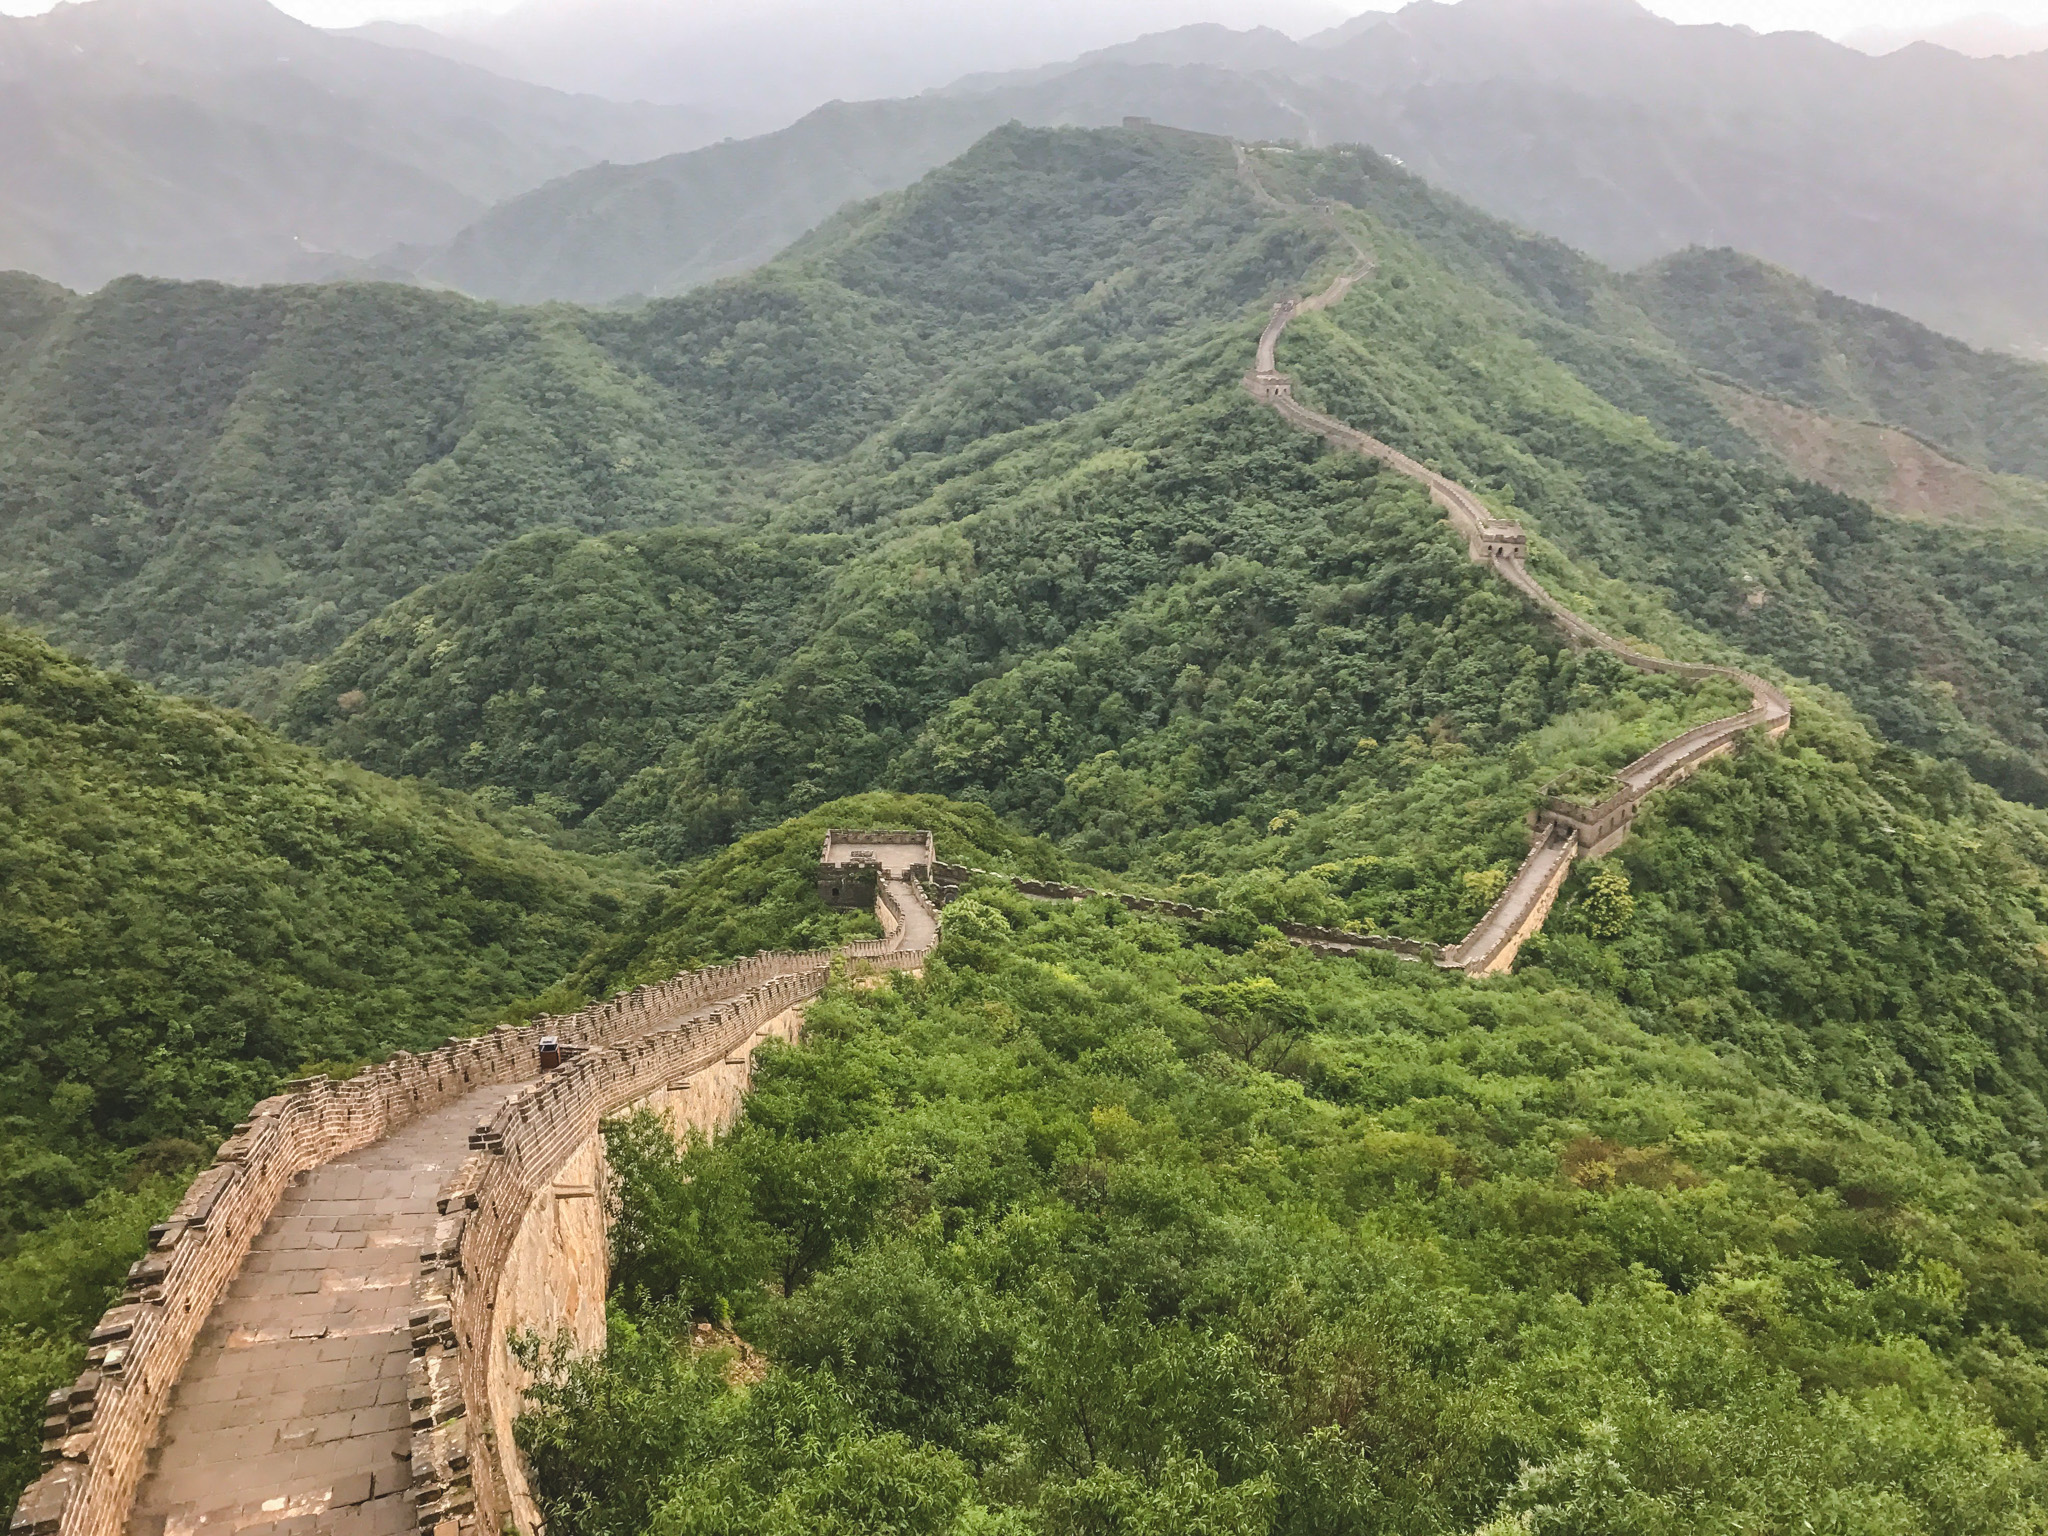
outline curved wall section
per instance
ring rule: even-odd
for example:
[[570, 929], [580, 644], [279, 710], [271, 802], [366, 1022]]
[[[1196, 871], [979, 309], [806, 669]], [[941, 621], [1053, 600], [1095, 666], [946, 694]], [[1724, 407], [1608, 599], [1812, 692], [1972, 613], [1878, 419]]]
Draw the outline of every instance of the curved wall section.
[[[836, 961], [879, 969], [914, 969], [936, 939], [936, 923], [898, 916], [898, 937], [803, 954], [767, 953], [627, 992], [576, 1014], [453, 1040], [427, 1054], [402, 1053], [344, 1083], [312, 1077], [255, 1106], [150, 1237], [149, 1251], [131, 1269], [123, 1295], [93, 1329], [86, 1371], [46, 1403], [43, 1474], [22, 1496], [9, 1527], [11, 1536], [123, 1536], [168, 1404], [202, 1330], [289, 1187], [305, 1173], [372, 1145], [486, 1087], [512, 1088], [536, 1075], [540, 1038], [553, 1034], [573, 1051], [568, 1065], [513, 1096], [470, 1137], [471, 1155], [439, 1199], [441, 1217], [422, 1257], [412, 1319], [413, 1488], [423, 1530], [498, 1530], [507, 1508], [490, 1435], [472, 1449], [462, 1404], [488, 1400], [485, 1343], [504, 1265], [535, 1197], [593, 1135], [597, 1118], [735, 1053], [764, 1024], [822, 988]], [[921, 892], [891, 891], [893, 901], [930, 913]]]
[[[803, 1005], [823, 988], [839, 957], [847, 967], [876, 971], [917, 969], [936, 939], [936, 914], [915, 884], [889, 880], [880, 895], [894, 921], [894, 937], [806, 955], [774, 957], [790, 966], [739, 995], [625, 1042], [580, 1054], [509, 1100], [472, 1138], [472, 1152], [439, 1199], [441, 1218], [416, 1283], [411, 1378], [413, 1488], [421, 1530], [444, 1536], [539, 1528], [509, 1434], [527, 1381], [507, 1347], [509, 1337], [529, 1330], [549, 1334], [565, 1327], [583, 1344], [602, 1340], [605, 1263], [602, 1215], [562, 1214], [563, 1203], [594, 1202], [603, 1177], [598, 1132], [602, 1120], [642, 1102], [682, 1111], [677, 1120], [714, 1130], [736, 1117], [750, 1075], [752, 1050], [762, 1038], [795, 1038]], [[581, 1257], [549, 1250], [556, 1233], [583, 1250]]]

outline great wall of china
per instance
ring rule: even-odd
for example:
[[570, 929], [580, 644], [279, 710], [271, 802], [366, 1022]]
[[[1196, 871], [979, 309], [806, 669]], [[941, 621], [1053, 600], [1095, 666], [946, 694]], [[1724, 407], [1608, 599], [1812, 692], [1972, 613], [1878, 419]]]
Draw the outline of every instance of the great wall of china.
[[[599, 1123], [642, 1103], [709, 1131], [736, 1117], [760, 1040], [796, 1037], [802, 1008], [838, 969], [915, 970], [937, 942], [937, 917], [917, 878], [898, 874], [905, 835], [882, 834], [878, 848], [848, 848], [892, 868], [870, 889], [887, 937], [804, 954], [770, 952], [624, 993], [576, 1014], [453, 1040], [424, 1055], [403, 1053], [344, 1082], [310, 1078], [255, 1106], [151, 1238], [121, 1297], [92, 1332], [86, 1371], [47, 1404], [43, 1474], [16, 1505], [10, 1536], [411, 1536], [473, 1536], [538, 1526], [510, 1438], [526, 1380], [506, 1341], [521, 1330], [603, 1342], [606, 1266]], [[542, 1070], [543, 1041], [559, 1064]]]
[[[600, 1122], [640, 1104], [666, 1111], [680, 1127], [718, 1130], [738, 1115], [758, 1041], [796, 1038], [803, 1007], [839, 968], [917, 969], [938, 940], [935, 907], [985, 872], [939, 861], [929, 832], [832, 832], [821, 852], [819, 895], [838, 906], [872, 905], [888, 937], [821, 952], [772, 954], [683, 974], [581, 1011], [397, 1056], [343, 1083], [310, 1078], [255, 1106], [151, 1238], [120, 1299], [93, 1330], [85, 1373], [48, 1400], [43, 1474], [16, 1506], [9, 1536], [472, 1536], [539, 1527], [510, 1434], [527, 1381], [507, 1342], [523, 1330], [601, 1344], [607, 1269]], [[1732, 748], [1752, 728], [1783, 734], [1792, 714], [1783, 692], [1747, 671], [1653, 657], [1615, 640], [1568, 608], [1527, 571], [1527, 536], [1450, 478], [1294, 398], [1276, 348], [1294, 316], [1332, 305], [1373, 270], [1369, 252], [1325, 209], [1359, 262], [1312, 298], [1275, 305], [1245, 386], [1294, 425], [1423, 483], [1479, 560], [1555, 619], [1575, 644], [1595, 646], [1642, 670], [1740, 682], [1752, 708], [1687, 730], [1620, 770], [1597, 804], [1552, 797], [1534, 815], [1531, 853], [1472, 931], [1455, 945], [1287, 923], [1280, 931], [1319, 954], [1380, 951], [1479, 976], [1504, 971], [1543, 921], [1576, 858], [1603, 855], [1622, 840], [1644, 798]], [[1131, 910], [1195, 921], [1215, 914], [1186, 904], [1002, 875], [1023, 894], [1057, 900], [1108, 894]], [[1262, 202], [1289, 209], [1265, 190], [1241, 148], [1240, 164]]]
[[[1276, 303], [1258, 341], [1254, 367], [1244, 380], [1246, 389], [1293, 425], [1339, 448], [1368, 457], [1425, 486], [1432, 500], [1465, 539], [1472, 559], [1484, 564], [1550, 616], [1573, 643], [1603, 650], [1633, 668], [1700, 681], [1716, 677], [1737, 682], [1750, 693], [1750, 709], [1700, 724], [1663, 743], [1612, 774], [1613, 789], [1594, 804], [1560, 796], [1548, 797], [1532, 819], [1532, 849], [1490, 908], [1462, 941], [1432, 956], [1441, 964], [1481, 976], [1507, 970], [1524, 941], [1539, 930], [1576, 859], [1600, 856], [1621, 843], [1646, 797], [1685, 778], [1708, 760], [1733, 750], [1747, 732], [1760, 726], [1775, 739], [1791, 726], [1791, 702], [1777, 686], [1740, 668], [1670, 661], [1635, 649], [1607, 634], [1550, 593], [1528, 569], [1526, 530], [1496, 515], [1470, 490], [1388, 444], [1294, 399], [1292, 379], [1278, 367], [1277, 346], [1294, 317], [1333, 306], [1374, 270], [1373, 256], [1326, 203], [1314, 210], [1350, 249], [1356, 262], [1315, 296]], [[1305, 211], [1271, 194], [1258, 175], [1256, 160], [1243, 146], [1235, 146], [1240, 172], [1260, 202], [1295, 214]]]

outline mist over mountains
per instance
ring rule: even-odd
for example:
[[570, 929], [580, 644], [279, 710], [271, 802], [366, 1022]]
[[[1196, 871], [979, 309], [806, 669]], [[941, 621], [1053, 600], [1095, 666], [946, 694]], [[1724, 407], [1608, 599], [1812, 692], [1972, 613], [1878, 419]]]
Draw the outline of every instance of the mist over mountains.
[[[1251, 139], [1366, 143], [1490, 211], [1628, 269], [1692, 246], [1750, 251], [1858, 301], [1896, 310], [1977, 344], [2037, 354], [2048, 348], [2048, 55], [1972, 58], [1922, 43], [1877, 58], [1813, 35], [1672, 24], [1627, 0], [1429, 0], [1320, 29], [1310, 0], [1279, 15], [1303, 34], [1204, 22], [1044, 62], [1047, 50], [1168, 14], [1153, 0], [1100, 10], [1054, 6], [1026, 36], [914, 5], [850, 21], [797, 6], [741, 20], [609, 1], [599, 8], [534, 5], [456, 34], [390, 24], [323, 34], [255, 0], [84, 0], [38, 18], [0, 20], [0, 262], [85, 289], [125, 272], [249, 281], [372, 275], [417, 280], [499, 300], [607, 302], [672, 294], [756, 266], [849, 201], [904, 187], [998, 125], [1108, 126], [1129, 116]], [[508, 78], [533, 75], [644, 99], [630, 104]], [[1029, 67], [954, 76], [996, 59]]]
[[853, 7], [822, 0], [764, 0], [742, 7], [710, 6], [683, 0], [529, 0], [503, 15], [453, 16], [437, 25], [444, 41], [408, 40], [545, 85], [619, 99], [685, 103], [711, 113], [723, 134], [750, 135], [778, 129], [829, 100], [860, 101], [920, 94], [973, 73], [1049, 65], [1140, 36], [1196, 22], [1240, 28], [1263, 24], [1302, 37], [1344, 22], [1355, 10], [1347, 0], [1035, 0], [1029, 5], [961, 5], [942, 0], [875, 0]]
[[691, 108], [614, 102], [558, 92], [425, 53], [331, 35], [291, 19], [262, 0], [89, 0], [34, 17], [0, 17], [0, 269], [16, 267], [84, 289], [126, 273], [255, 281], [336, 276], [393, 247], [438, 245], [500, 199], [601, 159], [640, 160], [711, 138], [707, 119]]
[[[1793, 269], [1857, 300], [1893, 308], [1981, 344], [2034, 352], [2048, 345], [2048, 55], [1977, 60], [1922, 44], [1878, 59], [1813, 35], [1667, 23], [1627, 0], [1469, 0], [1454, 6], [1423, 1], [1390, 16], [1369, 15], [1299, 43], [1272, 29], [1186, 28], [1099, 51], [1063, 65], [966, 80], [906, 102], [830, 108], [770, 138], [631, 168], [585, 173], [494, 210], [426, 268], [435, 278], [494, 297], [603, 299], [674, 291], [758, 260], [846, 198], [910, 180], [1000, 121], [1099, 127], [1133, 114], [1204, 131], [1322, 143], [1365, 142], [1493, 212], [1629, 268], [1690, 246], [1737, 247]], [[753, 232], [739, 226], [721, 184], [739, 175], [776, 210]], [[700, 232], [717, 229], [716, 250], [705, 250]]]

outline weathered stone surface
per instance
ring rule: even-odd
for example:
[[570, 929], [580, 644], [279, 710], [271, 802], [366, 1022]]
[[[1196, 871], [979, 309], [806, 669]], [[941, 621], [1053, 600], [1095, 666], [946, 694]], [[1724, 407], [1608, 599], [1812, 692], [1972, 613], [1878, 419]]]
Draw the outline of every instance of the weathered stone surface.
[[413, 1285], [421, 1251], [437, 1224], [439, 1191], [466, 1155], [467, 1129], [509, 1090], [499, 1085], [479, 1089], [365, 1149], [302, 1174], [285, 1192], [211, 1316], [167, 1405], [160, 1439], [126, 1525], [137, 1536], [246, 1531], [306, 1519], [314, 1530], [397, 1536], [417, 1529], [408, 1461], [418, 1404], [410, 1400], [408, 1368], [413, 1361]]
[[[891, 893], [891, 938], [805, 955], [767, 954], [632, 990], [574, 1015], [451, 1042], [423, 1056], [403, 1052], [345, 1084], [314, 1077], [255, 1107], [152, 1238], [123, 1299], [94, 1329], [88, 1371], [45, 1405], [45, 1475], [24, 1494], [10, 1527], [13, 1536], [312, 1531], [352, 1535], [421, 1529], [461, 1536], [498, 1528], [511, 1508], [498, 1455], [522, 1381], [493, 1396], [491, 1359], [509, 1360], [493, 1310], [508, 1273], [508, 1311], [565, 1321], [576, 1338], [601, 1337], [604, 1278], [601, 1185], [594, 1132], [601, 1116], [688, 1082], [685, 1121], [725, 1124], [738, 1109], [748, 1068], [724, 1069], [725, 1055], [796, 1027], [799, 1007], [837, 967], [913, 968], [936, 939], [936, 916], [916, 890]], [[563, 1041], [563, 1066], [537, 1082], [538, 1040], [549, 1033]], [[483, 1430], [468, 1404], [508, 1403], [502, 1441]], [[521, 1238], [536, 1205], [549, 1216]]]

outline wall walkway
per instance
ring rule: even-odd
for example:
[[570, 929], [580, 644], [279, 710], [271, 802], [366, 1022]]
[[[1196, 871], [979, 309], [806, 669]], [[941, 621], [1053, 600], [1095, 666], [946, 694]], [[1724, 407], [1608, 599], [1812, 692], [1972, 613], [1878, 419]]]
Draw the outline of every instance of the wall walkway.
[[[1314, 297], [1277, 303], [1260, 337], [1253, 371], [1244, 379], [1246, 389], [1292, 424], [1342, 449], [1369, 457], [1422, 484], [1467, 542], [1469, 552], [1551, 617], [1575, 644], [1604, 650], [1633, 668], [1694, 679], [1725, 678], [1740, 683], [1752, 696], [1749, 710], [1688, 729], [1615, 773], [1613, 791], [1595, 804], [1553, 797], [1536, 814], [1532, 850], [1493, 906], [1461, 943], [1439, 953], [1438, 963], [1483, 975], [1506, 970], [1524, 940], [1538, 930], [1575, 858], [1600, 856], [1620, 843], [1645, 797], [1684, 778], [1709, 759], [1733, 750], [1748, 731], [1761, 727], [1770, 737], [1782, 736], [1791, 723], [1791, 702], [1780, 689], [1746, 670], [1658, 658], [1616, 640], [1559, 600], [1526, 567], [1526, 530], [1494, 513], [1475, 493], [1390, 445], [1294, 399], [1290, 377], [1278, 369], [1277, 347], [1294, 317], [1333, 305], [1375, 269], [1372, 255], [1325, 203], [1315, 210], [1350, 247], [1356, 262]], [[1237, 150], [1239, 169], [1256, 196], [1271, 206], [1306, 211], [1275, 196], [1259, 177], [1256, 159], [1241, 145]]]
[[[191, 1186], [92, 1335], [87, 1371], [47, 1404], [43, 1476], [24, 1493], [9, 1527], [12, 1536], [168, 1536], [424, 1531], [459, 1536], [532, 1525], [510, 1457], [507, 1333], [547, 1322], [560, 1286], [522, 1283], [514, 1257], [530, 1217], [591, 1209], [596, 1178], [579, 1164], [603, 1118], [640, 1101], [698, 1091], [697, 1123], [725, 1123], [738, 1106], [757, 1039], [794, 1032], [794, 1014], [836, 971], [916, 969], [937, 940], [937, 915], [914, 880], [886, 877], [877, 896], [891, 936], [805, 954], [769, 953], [634, 990], [573, 1015], [455, 1040], [422, 1057], [405, 1052], [345, 1083], [312, 1078], [257, 1106]], [[603, 1244], [583, 1244], [592, 1267], [582, 1293], [602, 1298]], [[560, 1039], [568, 1058], [558, 1070], [537, 1072], [544, 1035]]]

